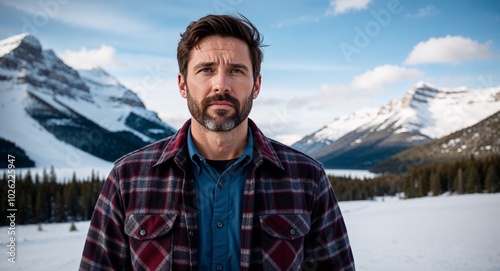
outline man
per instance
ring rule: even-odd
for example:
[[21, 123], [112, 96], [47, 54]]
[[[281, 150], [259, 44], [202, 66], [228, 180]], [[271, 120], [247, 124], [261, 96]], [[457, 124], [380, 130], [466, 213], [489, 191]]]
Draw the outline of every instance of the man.
[[332, 189], [320, 163], [301, 153], [266, 137], [248, 117], [254, 100], [261, 90], [260, 66], [263, 59], [261, 37], [254, 25], [245, 18], [223, 15], [208, 15], [189, 25], [179, 41], [177, 53], [179, 66], [178, 85], [181, 96], [186, 99], [192, 117], [175, 135], [140, 149], [117, 160], [103, 188], [94, 211], [79, 270], [354, 270], [354, 263], [345, 225]]

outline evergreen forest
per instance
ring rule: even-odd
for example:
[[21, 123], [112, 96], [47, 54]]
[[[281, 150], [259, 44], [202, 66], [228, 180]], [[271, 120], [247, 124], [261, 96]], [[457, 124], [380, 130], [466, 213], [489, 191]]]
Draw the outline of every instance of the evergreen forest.
[[[444, 162], [417, 168], [413, 168], [402, 174], [396, 175], [385, 174], [372, 178], [361, 179], [348, 177], [328, 176], [338, 201], [369, 200], [376, 197], [397, 196], [403, 199], [450, 194], [493, 193], [500, 192], [500, 155], [478, 159], [473, 157], [455, 162]], [[59, 181], [55, 171], [52, 167], [48, 172], [44, 170], [41, 175], [37, 174], [33, 175], [28, 171], [23, 175], [15, 175], [15, 192], [16, 224], [30, 224], [53, 223], [90, 220], [96, 202], [103, 184], [105, 180], [92, 173], [90, 177], [83, 179], [78, 179], [74, 173], [70, 180]], [[8, 207], [9, 201], [8, 184], [12, 177], [8, 177], [6, 172], [1, 176], [0, 205], [0, 215], [5, 219], [1, 220], [0, 226], [8, 225], [7, 217], [12, 206]]]

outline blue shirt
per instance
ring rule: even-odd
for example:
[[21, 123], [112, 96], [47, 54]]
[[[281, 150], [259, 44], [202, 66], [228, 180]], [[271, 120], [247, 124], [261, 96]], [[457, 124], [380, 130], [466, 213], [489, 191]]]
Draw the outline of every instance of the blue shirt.
[[199, 241], [199, 253], [198, 270], [240, 270], [240, 263], [242, 200], [246, 177], [248, 174], [248, 164], [252, 160], [253, 146], [253, 138], [251, 130], [248, 128], [248, 141], [243, 153], [234, 163], [221, 173], [208, 164], [207, 160], [201, 156], [195, 146], [189, 129], [187, 139], [189, 155], [192, 161], [196, 187], [196, 196], [198, 211]]

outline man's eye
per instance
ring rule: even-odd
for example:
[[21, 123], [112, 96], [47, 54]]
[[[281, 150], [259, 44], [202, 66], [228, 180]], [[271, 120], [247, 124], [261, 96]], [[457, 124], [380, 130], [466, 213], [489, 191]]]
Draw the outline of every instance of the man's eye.
[[204, 69], [200, 69], [199, 72], [208, 73], [212, 72], [213, 70], [210, 68], [202, 68]]
[[232, 73], [241, 74], [243, 74], [243, 71], [239, 69], [234, 69], [230, 72]]

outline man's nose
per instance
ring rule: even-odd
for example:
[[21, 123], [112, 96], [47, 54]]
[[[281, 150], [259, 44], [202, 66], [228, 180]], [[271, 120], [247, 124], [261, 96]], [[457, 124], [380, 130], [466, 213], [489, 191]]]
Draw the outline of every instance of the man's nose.
[[230, 85], [229, 83], [230, 79], [229, 75], [225, 72], [218, 72], [213, 78], [212, 86], [213, 90], [215, 93], [220, 92], [226, 92], [230, 91]]

